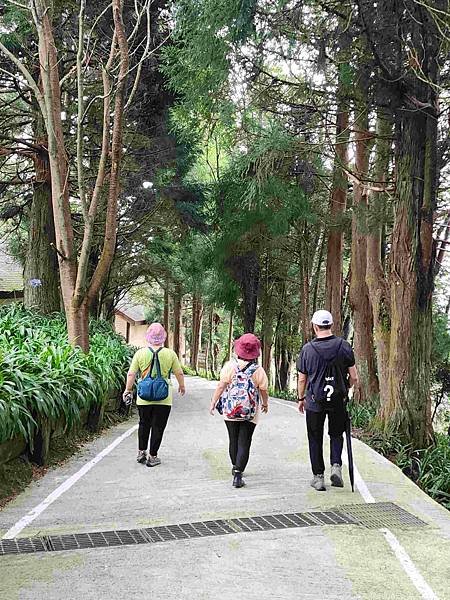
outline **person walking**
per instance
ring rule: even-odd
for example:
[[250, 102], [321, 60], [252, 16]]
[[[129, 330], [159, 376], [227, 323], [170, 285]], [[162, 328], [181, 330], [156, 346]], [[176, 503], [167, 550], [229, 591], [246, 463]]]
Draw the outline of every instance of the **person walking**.
[[298, 382], [298, 408], [300, 413], [306, 413], [306, 420], [310, 458], [313, 475], [311, 486], [318, 491], [326, 491], [324, 479], [323, 438], [325, 418], [328, 417], [328, 431], [330, 439], [331, 486], [343, 487], [342, 465], [343, 434], [346, 427], [347, 418], [346, 401], [349, 388], [358, 383], [358, 377], [353, 350], [348, 342], [332, 333], [333, 319], [331, 313], [325, 310], [320, 310], [315, 312], [312, 318], [312, 324], [316, 338], [304, 345], [297, 360]]
[[[145, 334], [149, 347], [139, 349], [134, 355], [127, 376], [126, 386], [123, 396], [125, 400], [132, 391], [137, 374], [140, 373], [141, 377], [159, 375], [157, 362], [159, 362], [160, 377], [167, 382], [167, 396], [161, 400], [146, 400], [138, 396], [136, 402], [139, 413], [138, 446], [137, 462], [152, 467], [162, 464], [158, 453], [171, 410], [172, 404], [172, 386], [169, 378], [172, 372], [178, 381], [180, 395], [185, 395], [184, 374], [177, 355], [174, 351], [163, 346], [168, 335], [160, 323], [152, 323]], [[148, 451], [149, 436], [150, 438], [150, 446]]]
[[244, 486], [245, 482], [242, 476], [248, 463], [253, 433], [259, 420], [261, 412], [268, 413], [268, 379], [264, 369], [256, 363], [261, 351], [261, 344], [259, 339], [251, 333], [246, 333], [234, 342], [236, 358], [226, 363], [221, 370], [220, 379], [211, 401], [210, 412], [213, 416], [216, 407], [223, 416], [229, 437], [229, 454], [232, 465], [233, 487], [240, 488]]

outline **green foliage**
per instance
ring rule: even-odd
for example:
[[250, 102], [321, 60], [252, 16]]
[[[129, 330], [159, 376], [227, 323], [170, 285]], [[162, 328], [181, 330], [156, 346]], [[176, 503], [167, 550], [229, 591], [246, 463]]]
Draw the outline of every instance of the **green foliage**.
[[434, 423], [436, 430], [447, 428], [450, 421], [450, 409], [449, 405], [450, 385], [450, 334], [448, 316], [445, 312], [435, 309], [433, 316], [433, 335], [432, 358], [433, 396], [435, 405], [434, 412], [434, 416], [437, 415]]
[[450, 441], [448, 436], [443, 434], [436, 434], [434, 443], [427, 448], [411, 452], [408, 446], [404, 447], [397, 455], [395, 461], [398, 466], [409, 476], [430, 496], [450, 510]]
[[186, 365], [185, 364], [182, 368], [185, 375], [192, 376], [197, 376], [207, 380], [214, 381], [216, 381], [216, 377], [215, 379], [209, 372], [207, 372], [203, 369], [199, 369], [198, 372]]
[[375, 417], [376, 413], [376, 407], [371, 404], [364, 403], [362, 404], [352, 402], [348, 402], [348, 410], [352, 420], [352, 424], [354, 427], [363, 429], [368, 428]]
[[367, 404], [357, 404], [350, 402], [349, 407], [353, 427], [362, 430], [357, 435], [375, 450], [389, 459], [402, 469], [403, 473], [409, 477], [429, 495], [450, 510], [450, 441], [448, 436], [441, 433], [435, 434], [434, 442], [427, 448], [413, 451], [411, 444], [403, 444], [398, 437], [392, 434], [388, 434], [380, 430], [377, 426], [376, 414], [377, 410], [376, 406]]
[[283, 399], [288, 401], [297, 402], [297, 393], [292, 390], [277, 390], [273, 388], [269, 388], [269, 396], [272, 397]]
[[80, 421], [80, 413], [95, 404], [103, 401], [110, 390], [118, 388], [122, 383], [130, 352], [121, 337], [114, 333], [109, 324], [103, 321], [91, 321], [91, 351], [86, 355], [78, 348], [74, 348], [68, 343], [65, 322], [62, 315], [56, 314], [50, 318], [41, 316], [18, 305], [11, 305], [0, 309], [0, 350], [1, 354], [0, 377], [0, 443], [20, 434], [31, 440], [35, 424], [41, 420], [55, 421], [63, 417], [68, 430]]
[[450, 335], [448, 315], [444, 311], [435, 310], [433, 317], [433, 339], [432, 360], [434, 364], [438, 364], [447, 363], [450, 358]]

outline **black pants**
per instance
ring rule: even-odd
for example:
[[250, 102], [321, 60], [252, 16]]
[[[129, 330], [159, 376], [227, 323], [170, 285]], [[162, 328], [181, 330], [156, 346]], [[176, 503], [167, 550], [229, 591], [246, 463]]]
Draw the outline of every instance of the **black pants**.
[[147, 450], [148, 442], [151, 430], [150, 449], [150, 456], [157, 456], [158, 451], [162, 441], [163, 435], [169, 416], [171, 410], [171, 406], [163, 405], [138, 405], [139, 417], [140, 417], [138, 434], [139, 440], [139, 450]]
[[232, 464], [238, 471], [243, 472], [248, 462], [253, 432], [254, 432], [256, 425], [248, 421], [230, 421], [224, 420], [228, 431], [229, 439], [229, 453]]
[[314, 412], [306, 409], [306, 419], [310, 457], [312, 469], [314, 475], [323, 474], [325, 470], [323, 455], [323, 438], [325, 418], [328, 414], [328, 431], [330, 438], [330, 461], [331, 465], [336, 464], [342, 465], [343, 434], [345, 430], [347, 416], [345, 410]]

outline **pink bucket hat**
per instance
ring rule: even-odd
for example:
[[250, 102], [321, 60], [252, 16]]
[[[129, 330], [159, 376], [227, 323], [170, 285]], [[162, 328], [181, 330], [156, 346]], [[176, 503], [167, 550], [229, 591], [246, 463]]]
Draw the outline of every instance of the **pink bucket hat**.
[[147, 341], [150, 345], [163, 345], [167, 337], [167, 334], [163, 326], [159, 323], [152, 323], [149, 327], [146, 333], [146, 337]]
[[246, 333], [236, 340], [235, 339], [234, 345], [236, 354], [241, 358], [245, 360], [252, 360], [257, 358], [260, 354], [261, 349], [261, 345], [260, 341], [254, 334], [250, 333]]

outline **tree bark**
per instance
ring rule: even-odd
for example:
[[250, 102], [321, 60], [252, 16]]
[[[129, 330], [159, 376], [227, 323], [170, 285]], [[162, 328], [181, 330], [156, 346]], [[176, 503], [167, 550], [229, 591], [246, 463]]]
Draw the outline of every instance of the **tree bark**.
[[[42, 151], [37, 153], [34, 160], [35, 168], [35, 181], [33, 185], [33, 199], [31, 208], [27, 252], [24, 273], [24, 303], [26, 307], [35, 309], [42, 314], [48, 314], [61, 310], [59, 286], [58, 261], [55, 246], [55, 232], [53, 218], [50, 171], [48, 157], [46, 149], [47, 143], [45, 139], [41, 138], [38, 130], [35, 144], [42, 147]], [[37, 119], [39, 131], [42, 117], [38, 115]]]
[[[382, 259], [382, 251], [381, 247], [387, 198], [387, 194], [379, 191], [371, 191], [368, 214], [367, 257], [366, 281], [370, 297], [373, 321], [373, 332], [376, 351], [377, 368], [379, 383], [380, 402], [382, 406], [388, 403], [390, 391], [389, 384], [389, 359], [390, 349], [389, 345], [391, 326], [391, 313], [389, 288]], [[373, 173], [373, 178], [382, 185], [386, 183], [390, 165], [392, 146], [392, 119], [380, 110], [377, 117], [375, 159]]]
[[277, 391], [284, 391], [288, 389], [291, 364], [291, 357], [288, 348], [286, 335], [277, 335], [275, 343], [275, 358], [276, 370], [275, 387]]
[[231, 360], [232, 353], [233, 349], [233, 334], [234, 314], [234, 310], [233, 308], [230, 312], [229, 321], [228, 337], [227, 346], [227, 360]]
[[35, 8], [35, 21], [38, 33], [39, 45], [40, 72], [45, 106], [43, 115], [47, 133], [49, 162], [51, 174], [52, 199], [56, 241], [56, 247], [58, 255], [61, 289], [66, 315], [69, 339], [74, 344], [81, 345], [83, 340], [77, 336], [86, 327], [81, 327], [79, 320], [80, 316], [75, 313], [72, 306], [72, 300], [76, 277], [76, 258], [74, 250], [74, 238], [69, 199], [68, 172], [68, 163], [65, 148], [62, 121], [61, 95], [58, 62], [54, 37], [48, 9], [46, 2], [38, 2]]
[[349, 119], [348, 108], [348, 99], [345, 93], [345, 86], [341, 73], [338, 80], [337, 99], [336, 145], [333, 173], [333, 180], [330, 204], [331, 224], [327, 244], [326, 281], [326, 308], [332, 313], [334, 322], [334, 332], [339, 336], [342, 330], [342, 317], [343, 271], [343, 235], [342, 218], [346, 207], [348, 184], [345, 168], [348, 162]]
[[326, 231], [322, 230], [319, 235], [320, 242], [319, 243], [319, 251], [317, 257], [315, 268], [315, 270], [313, 265], [313, 272], [311, 284], [312, 293], [312, 297], [311, 316], [317, 309], [317, 302], [320, 280], [321, 282], [322, 266], [322, 261], [325, 248], [326, 236], [325, 232]]
[[[102, 253], [89, 285], [87, 285], [86, 274], [92, 236], [93, 221], [97, 208], [95, 192], [100, 192], [97, 185], [89, 211], [82, 205], [85, 222], [81, 258], [81, 265], [77, 265], [77, 255], [74, 245], [74, 235], [69, 194], [69, 173], [62, 120], [61, 91], [57, 52], [51, 19], [51, 7], [47, 0], [32, 0], [30, 7], [38, 34], [38, 44], [42, 93], [38, 90], [36, 85], [31, 84], [43, 116], [48, 140], [48, 152], [51, 176], [53, 212], [62, 297], [66, 316], [69, 340], [72, 344], [81, 346], [87, 352], [89, 348], [89, 336], [88, 329], [89, 306], [98, 295], [109, 270], [115, 252], [120, 169], [123, 149], [123, 120], [125, 89], [129, 63], [128, 45], [123, 22], [123, 8], [121, 0], [112, 0], [114, 30], [110, 58], [110, 62], [118, 45], [119, 65], [115, 95], [110, 154], [111, 166]], [[109, 143], [109, 110], [105, 109], [107, 126], [104, 122], [102, 153], [99, 168], [98, 177], [102, 186], [104, 179], [101, 172], [106, 162], [105, 140]], [[109, 91], [105, 91], [105, 106], [109, 104]], [[80, 198], [84, 199], [84, 190], [80, 190]], [[84, 14], [80, 11], [80, 27]], [[109, 73], [105, 79], [109, 82]]]
[[200, 295], [194, 293], [192, 305], [192, 335], [191, 352], [190, 361], [191, 367], [198, 373], [198, 364], [199, 354], [201, 350], [202, 321], [203, 319], [203, 303]]
[[354, 183], [351, 256], [351, 276], [349, 292], [349, 301], [353, 316], [354, 336], [353, 345], [361, 383], [355, 388], [354, 401], [360, 403], [374, 399], [379, 391], [375, 362], [373, 335], [373, 318], [368, 289], [366, 282], [367, 258], [367, 238], [366, 234], [367, 226], [367, 189], [364, 183], [368, 175], [369, 151], [369, 141], [371, 137], [369, 130], [367, 106], [367, 100], [362, 92], [364, 106], [356, 106], [358, 115], [355, 121], [355, 171], [360, 183]]
[[300, 250], [300, 295], [301, 317], [301, 324], [302, 344], [305, 344], [311, 337], [311, 319], [312, 315], [310, 313], [310, 285], [309, 260], [309, 245], [306, 240], [307, 233], [304, 230], [301, 237]]
[[170, 341], [170, 329], [171, 331], [170, 322], [170, 304], [169, 287], [167, 283], [164, 289], [164, 305], [163, 314], [164, 328], [166, 331], [167, 335], [165, 343], [165, 347], [169, 347]]
[[265, 275], [263, 278], [263, 291], [260, 312], [261, 316], [262, 358], [262, 365], [268, 377], [270, 386], [271, 380], [272, 346], [273, 346], [274, 330], [275, 310], [273, 304], [273, 295], [275, 285], [270, 275], [271, 266], [268, 258], [266, 256], [265, 265]]
[[259, 258], [255, 251], [251, 251], [244, 254], [230, 256], [226, 261], [226, 265], [230, 271], [233, 278], [240, 286], [242, 294], [243, 319], [245, 332], [254, 333], [257, 312], [258, 296], [260, 280], [260, 269]]
[[402, 440], [410, 442], [417, 448], [426, 446], [432, 433], [430, 385], [432, 330], [432, 298], [434, 265], [433, 228], [433, 213], [436, 195], [437, 117], [434, 110], [411, 115], [404, 110], [398, 127], [396, 153], [397, 175], [396, 209], [392, 245], [390, 284], [391, 314], [391, 324], [389, 374], [390, 393], [387, 402], [381, 408], [380, 414], [385, 430], [395, 430]]
[[174, 309], [174, 350], [178, 357], [182, 360], [181, 356], [181, 352], [182, 322], [182, 295], [181, 290], [179, 286], [175, 286], [174, 297], [174, 303], [173, 301]]

